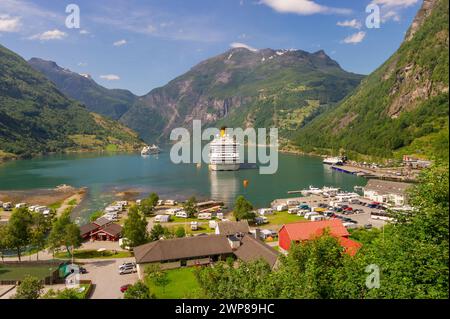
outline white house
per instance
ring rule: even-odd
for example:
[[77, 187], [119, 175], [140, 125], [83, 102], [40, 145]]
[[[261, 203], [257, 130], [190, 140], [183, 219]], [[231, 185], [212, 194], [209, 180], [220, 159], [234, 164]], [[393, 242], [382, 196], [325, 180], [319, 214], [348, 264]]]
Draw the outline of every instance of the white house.
[[411, 184], [405, 183], [371, 179], [368, 183], [364, 188], [364, 197], [372, 201], [381, 203], [388, 204], [395, 206], [404, 206], [407, 202], [406, 190], [411, 186]]

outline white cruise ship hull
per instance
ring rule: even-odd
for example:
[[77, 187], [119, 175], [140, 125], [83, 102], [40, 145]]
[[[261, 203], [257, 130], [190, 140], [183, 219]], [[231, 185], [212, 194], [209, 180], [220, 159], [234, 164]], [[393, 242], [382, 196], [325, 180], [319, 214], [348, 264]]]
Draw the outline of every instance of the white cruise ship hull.
[[209, 166], [210, 170], [215, 171], [235, 171], [239, 170], [240, 166], [240, 164], [210, 164]]

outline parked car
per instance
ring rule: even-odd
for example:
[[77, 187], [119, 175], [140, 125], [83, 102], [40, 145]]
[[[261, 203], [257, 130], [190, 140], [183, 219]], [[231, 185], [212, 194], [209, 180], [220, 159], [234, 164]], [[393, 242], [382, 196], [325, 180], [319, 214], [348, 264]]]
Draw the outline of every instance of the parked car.
[[365, 224], [364, 227], [366, 229], [371, 229], [372, 228], [372, 224], [368, 223], [370, 224]]
[[123, 293], [127, 291], [130, 286], [132, 286], [131, 284], [127, 284], [125, 285], [124, 285], [120, 287], [120, 291]]
[[127, 262], [123, 263], [123, 264], [119, 266], [119, 270], [124, 268], [131, 267], [136, 267], [136, 264], [133, 262]]
[[132, 265], [134, 266], [127, 266], [125, 267], [120, 269], [119, 272], [120, 275], [127, 274], [129, 274], [137, 272], [136, 266]]
[[86, 274], [87, 272], [86, 268], [82, 267], [79, 267], [79, 270], [80, 274]]

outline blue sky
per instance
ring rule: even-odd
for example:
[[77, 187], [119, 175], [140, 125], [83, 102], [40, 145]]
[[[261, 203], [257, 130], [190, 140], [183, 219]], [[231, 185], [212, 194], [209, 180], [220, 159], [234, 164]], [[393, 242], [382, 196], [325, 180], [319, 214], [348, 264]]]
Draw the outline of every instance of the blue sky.
[[[233, 46], [247, 46], [251, 48], [300, 49], [311, 52], [323, 50], [348, 71], [365, 74], [370, 73], [380, 65], [397, 49], [422, 2], [421, 0], [203, 0], [78, 0], [64, 1], [44, 0], [36, 1], [14, 0], [0, 0], [0, 43], [27, 59], [37, 57], [51, 60], [76, 72], [89, 74], [99, 83], [109, 88], [126, 88], [137, 94], [142, 95], [180, 75], [202, 60], [221, 53]], [[66, 27], [66, 6], [72, 3], [80, 7], [80, 29], [70, 29]], [[367, 15], [365, 7], [370, 4], [375, 4], [380, 8], [381, 28], [367, 28], [365, 22]]]

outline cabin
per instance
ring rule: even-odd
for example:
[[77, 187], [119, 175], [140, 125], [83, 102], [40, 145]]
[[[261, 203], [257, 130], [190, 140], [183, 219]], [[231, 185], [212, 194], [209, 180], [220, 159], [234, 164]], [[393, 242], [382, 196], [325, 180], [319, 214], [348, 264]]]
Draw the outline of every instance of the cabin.
[[117, 241], [120, 239], [122, 232], [122, 228], [120, 225], [116, 224], [109, 224], [108, 226], [102, 227], [97, 230], [93, 232], [92, 232], [90, 236], [91, 240], [106, 241]]
[[299, 243], [317, 238], [324, 234], [325, 231], [328, 231], [330, 235], [338, 239], [345, 252], [352, 256], [358, 251], [361, 246], [362, 245], [348, 238], [350, 234], [349, 233], [341, 221], [337, 219], [330, 219], [332, 220], [304, 222], [300, 222], [283, 225], [278, 233], [279, 239], [279, 246], [281, 250], [288, 252], [292, 244]]

